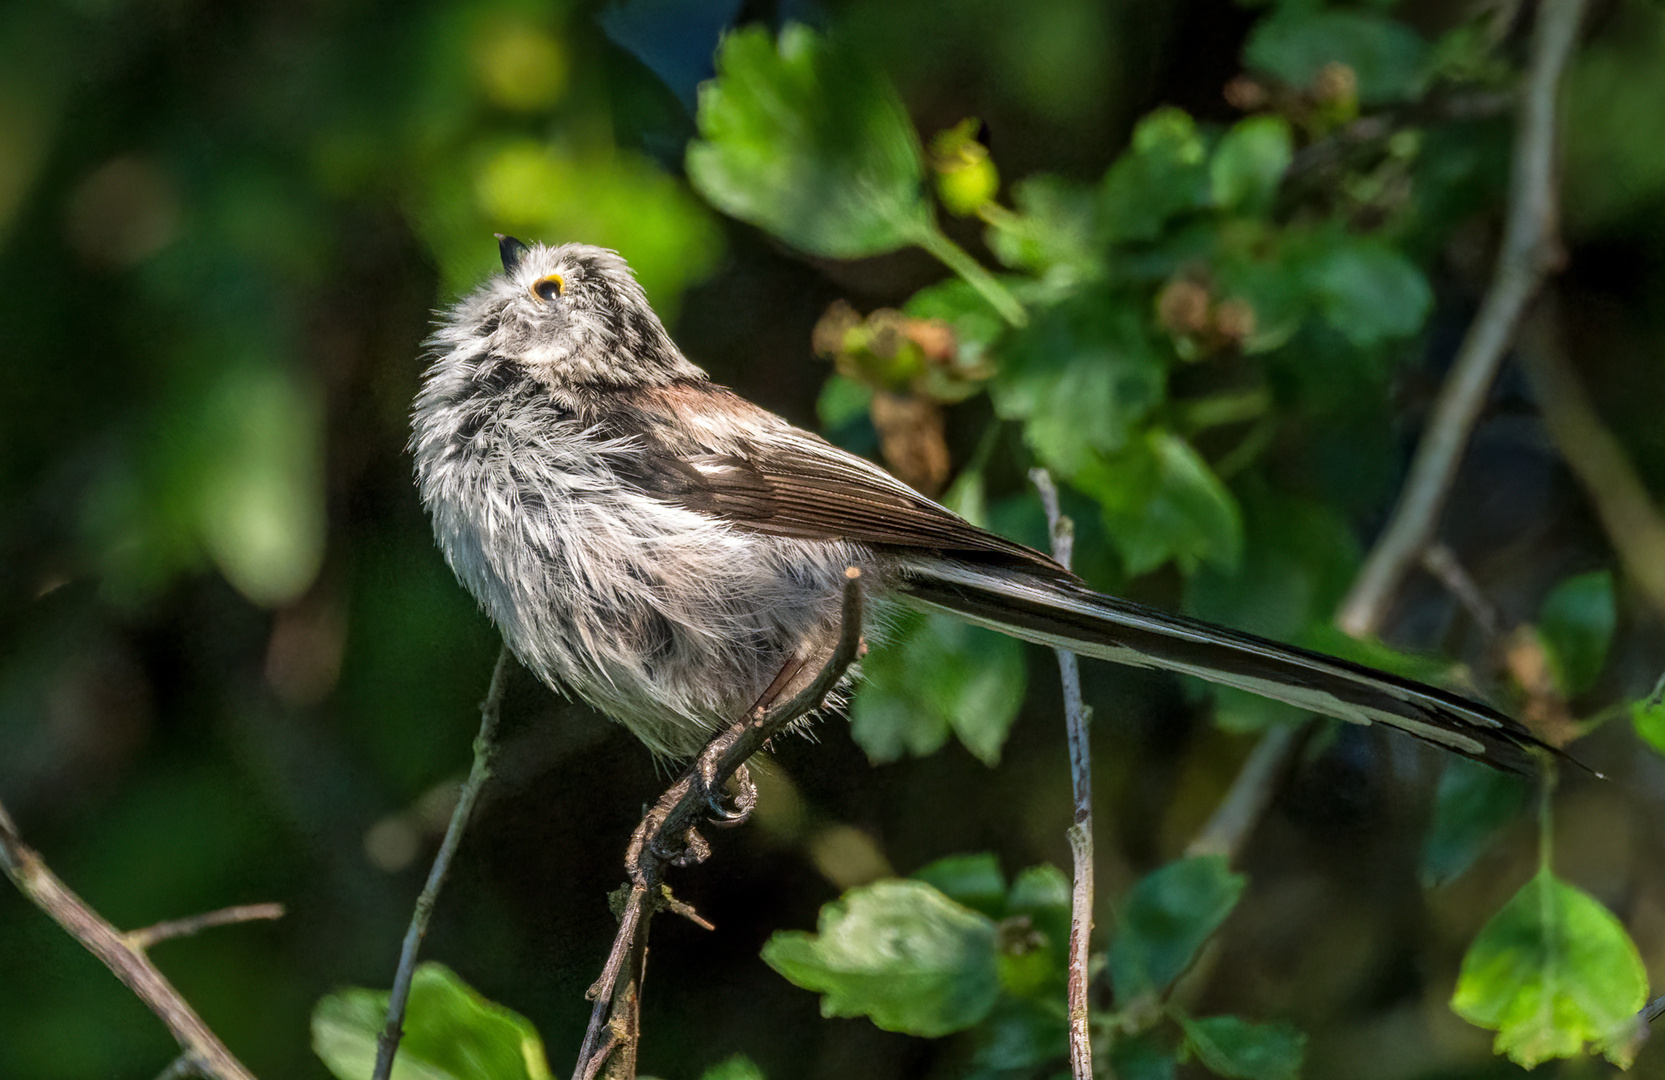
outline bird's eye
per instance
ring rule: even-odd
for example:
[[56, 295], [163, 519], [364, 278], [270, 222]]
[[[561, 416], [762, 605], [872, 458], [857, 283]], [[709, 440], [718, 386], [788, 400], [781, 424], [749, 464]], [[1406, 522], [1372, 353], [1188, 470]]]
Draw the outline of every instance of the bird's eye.
[[564, 278], [559, 274], [550, 274], [536, 280], [529, 288], [534, 297], [542, 301], [549, 302], [564, 294], [566, 288]]

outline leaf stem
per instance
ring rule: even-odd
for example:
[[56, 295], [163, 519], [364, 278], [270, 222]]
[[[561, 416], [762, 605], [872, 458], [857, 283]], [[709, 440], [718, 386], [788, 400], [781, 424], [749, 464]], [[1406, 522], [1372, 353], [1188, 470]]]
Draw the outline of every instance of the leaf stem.
[[1027, 326], [1028, 318], [1025, 309], [1009, 290], [973, 257], [944, 234], [933, 222], [917, 238], [917, 243], [963, 279], [983, 297], [1001, 316], [1007, 323], [1015, 327]]

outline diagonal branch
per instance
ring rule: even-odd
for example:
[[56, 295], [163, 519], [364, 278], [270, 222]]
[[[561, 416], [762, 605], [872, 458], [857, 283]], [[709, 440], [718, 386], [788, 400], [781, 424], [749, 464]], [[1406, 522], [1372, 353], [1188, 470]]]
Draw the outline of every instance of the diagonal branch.
[[[666, 865], [702, 859], [707, 849], [692, 832], [696, 816], [711, 805], [711, 800], [765, 743], [793, 722], [821, 707], [862, 652], [863, 603], [859, 569], [847, 568], [840, 618], [840, 635], [835, 651], [809, 685], [784, 704], [756, 710], [713, 737], [694, 763], [642, 818], [625, 855], [628, 875], [618, 931], [600, 977], [587, 993], [596, 1002], [573, 1074], [574, 1080], [592, 1080], [605, 1065], [608, 1077], [633, 1077], [639, 1030], [639, 995], [645, 964], [649, 922], [655, 911], [666, 908], [708, 927], [691, 909], [673, 899], [663, 881]], [[671, 843], [683, 844], [683, 860], [670, 850]]]
[[500, 651], [481, 710], [481, 725], [473, 746], [474, 756], [469, 775], [463, 786], [425, 884], [418, 898], [403, 943], [389, 1002], [385, 1026], [378, 1038], [373, 1080], [388, 1080], [403, 1032], [402, 1025], [412, 985], [418, 951], [451, 863], [480, 792], [491, 774], [491, 762], [496, 746], [495, 737], [511, 655], [506, 643]]
[[1561, 77], [1575, 42], [1586, 0], [1543, 0], [1537, 13], [1530, 60], [1520, 104], [1505, 229], [1494, 276], [1439, 395], [1390, 523], [1376, 544], [1338, 613], [1337, 622], [1349, 635], [1366, 636], [1376, 632], [1399, 585], [1432, 539], [1463, 453], [1490, 388], [1526, 308], [1548, 274], [1559, 266], [1562, 257], [1558, 237], [1558, 194], [1556, 181], [1557, 101]]
[[24, 844], [8, 812], [0, 804], [0, 868], [29, 899], [102, 962], [160, 1018], [184, 1052], [176, 1063], [221, 1080], [256, 1080], [233, 1055], [150, 960], [143, 948], [143, 931], [127, 936], [113, 927], [50, 871], [37, 851]]
[[1619, 441], [1605, 425], [1568, 358], [1556, 296], [1550, 292], [1540, 302], [1525, 327], [1518, 350], [1545, 425], [1559, 453], [1583, 489], [1628, 577], [1636, 584], [1656, 612], [1665, 615], [1665, 520]]

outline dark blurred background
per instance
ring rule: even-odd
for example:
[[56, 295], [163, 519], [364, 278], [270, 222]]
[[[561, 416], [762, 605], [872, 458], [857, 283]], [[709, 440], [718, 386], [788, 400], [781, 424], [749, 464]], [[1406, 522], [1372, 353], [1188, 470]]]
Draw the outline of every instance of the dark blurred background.
[[[236, 903], [281, 900], [289, 916], [158, 946], [155, 959], [245, 1062], [262, 1077], [324, 1077], [308, 1046], [308, 1011], [331, 988], [389, 983], [404, 925], [467, 759], [497, 639], [435, 551], [403, 446], [431, 312], [494, 268], [493, 231], [623, 250], [685, 351], [720, 380], [807, 426], [829, 369], [810, 349], [814, 322], [839, 297], [863, 310], [900, 302], [943, 271], [919, 252], [841, 265], [802, 257], [707, 207], [680, 178], [694, 91], [724, 25], [797, 18], [842, 28], [898, 85], [923, 133], [979, 115], [1003, 173], [1097, 177], [1121, 151], [1135, 119], [1162, 103], [1220, 122], [1256, 7], [1219, 0], [856, 0], [598, 5], [549, 0], [256, 0], [9, 0], [0, 14], [0, 793], [29, 842], [100, 912], [124, 929]], [[843, 887], [958, 851], [995, 850], [1010, 872], [1045, 860], [1067, 867], [1068, 777], [1049, 656], [1033, 653], [1030, 701], [995, 769], [954, 744], [927, 758], [870, 766], [839, 720], [777, 746], [756, 822], [714, 837], [718, 857], [678, 878], [678, 892], [718, 926], [711, 934], [669, 917], [657, 924], [646, 1000], [644, 1070], [678, 1078], [741, 1050], [773, 1077], [898, 1077], [951, 1072], [957, 1048], [819, 1017], [815, 996], [787, 985], [756, 957], [771, 930], [806, 927]], [[1415, 873], [1431, 775], [1421, 751], [1350, 731], [1285, 789], [1245, 859], [1252, 881], [1210, 996], [1260, 1016], [1288, 1016], [1313, 1036], [1308, 1076], [1394, 1077], [1498, 1074], [1486, 1035], [1451, 1016], [1444, 999], [1463, 946], [1534, 865], [1529, 820], [1453, 887], [1425, 894]], [[631, 826], [666, 777], [626, 733], [515, 672], [505, 708], [506, 743], [424, 950], [539, 1026], [559, 1073], [573, 1054], [612, 924], [606, 903]], [[1578, 366], [1645, 479], [1664, 491], [1665, 9], [1654, 3], [1599, 3], [1569, 96], [1567, 324]], [[1140, 873], [1179, 853], [1251, 745], [1215, 730], [1175, 681], [1090, 666], [1100, 773], [1101, 912]], [[176, 1053], [164, 1028], [88, 955], [12, 890], [0, 890], [0, 1078], [153, 1078]], [[1453, 508], [1451, 525], [1506, 610], [1529, 611], [1554, 580], [1610, 559], [1581, 495], [1557, 463], [1517, 379], [1502, 386]], [[1618, 910], [1657, 974], [1665, 949], [1660, 763], [1615, 729], [1586, 754], [1619, 781], [1569, 780], [1558, 869]], [[1499, 200], [1490, 189], [1444, 259], [1427, 358], [1399, 383], [1403, 452], [1483, 281]], [[1610, 697], [1635, 696], [1661, 640], [1656, 619], [1626, 607]], [[1430, 34], [1493, 4], [1411, 3], [1398, 14]], [[1445, 626], [1449, 599], [1422, 581], [1401, 605], [1407, 625]], [[1158, 575], [1139, 595], [1175, 604], [1177, 581]], [[1388, 511], [1385, 497], [1360, 517], [1361, 542]]]

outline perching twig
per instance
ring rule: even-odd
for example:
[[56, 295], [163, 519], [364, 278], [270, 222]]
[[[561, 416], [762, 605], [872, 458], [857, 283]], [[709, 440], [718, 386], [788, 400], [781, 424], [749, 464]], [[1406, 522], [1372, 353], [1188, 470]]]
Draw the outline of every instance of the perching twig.
[[115, 929], [50, 871], [37, 851], [25, 845], [5, 807], [0, 804], [0, 868], [29, 899], [100, 960], [161, 1019], [184, 1052], [173, 1067], [175, 1074], [187, 1067], [220, 1080], [254, 1080], [253, 1076], [232, 1054], [149, 959], [141, 942]]
[[859, 570], [853, 567], [846, 570], [838, 645], [813, 682], [785, 703], [755, 710], [712, 738], [695, 762], [644, 816], [633, 835], [625, 859], [629, 876], [620, 917], [620, 926], [600, 977], [587, 993], [596, 1003], [572, 1076], [577, 1080], [592, 1080], [605, 1065], [608, 1078], [633, 1078], [639, 1030], [639, 1003], [650, 919], [661, 908], [673, 910], [710, 928], [692, 909], [673, 900], [662, 881], [666, 865], [678, 859], [669, 849], [677, 845], [696, 862], [705, 854], [704, 842], [691, 831], [694, 819], [758, 749], [792, 722], [821, 707], [861, 653], [863, 608]]
[[[1073, 1080], [1090, 1080], [1093, 1074], [1088, 1001], [1090, 940], [1094, 894], [1093, 833], [1090, 749], [1088, 727], [1090, 712], [1082, 701], [1077, 656], [1065, 648], [1056, 648], [1064, 699], [1074, 810], [1068, 837], [1072, 853], [1073, 877], [1068, 976], [1069, 1053]], [[1046, 469], [1034, 469], [1029, 476], [1040, 495], [1049, 522], [1053, 556], [1067, 570], [1073, 555], [1073, 521], [1061, 515], [1056, 487]]]
[[495, 736], [511, 654], [506, 643], [499, 654], [481, 710], [481, 725], [473, 746], [474, 756], [469, 775], [463, 786], [425, 884], [417, 900], [403, 943], [389, 1002], [386, 1024], [377, 1041], [377, 1056], [372, 1080], [388, 1080], [402, 1034], [402, 1025], [411, 988], [417, 953], [428, 926], [439, 893], [477, 798], [491, 772], [491, 760], [495, 747]]
[[1665, 615], [1665, 520], [1621, 445], [1601, 419], [1568, 359], [1555, 294], [1545, 294], [1525, 326], [1518, 351], [1545, 425], [1559, 453], [1584, 490], [1627, 576], [1634, 582], [1656, 611]]
[[1586, 0], [1542, 0], [1536, 18], [1531, 55], [1520, 105], [1505, 230], [1495, 274], [1438, 397], [1393, 516], [1342, 605], [1337, 620], [1344, 632], [1361, 637], [1376, 632], [1400, 583], [1432, 538], [1463, 452], [1495, 376], [1529, 301], [1562, 257], [1557, 234], [1558, 204], [1555, 178], [1558, 89], [1582, 19]]

